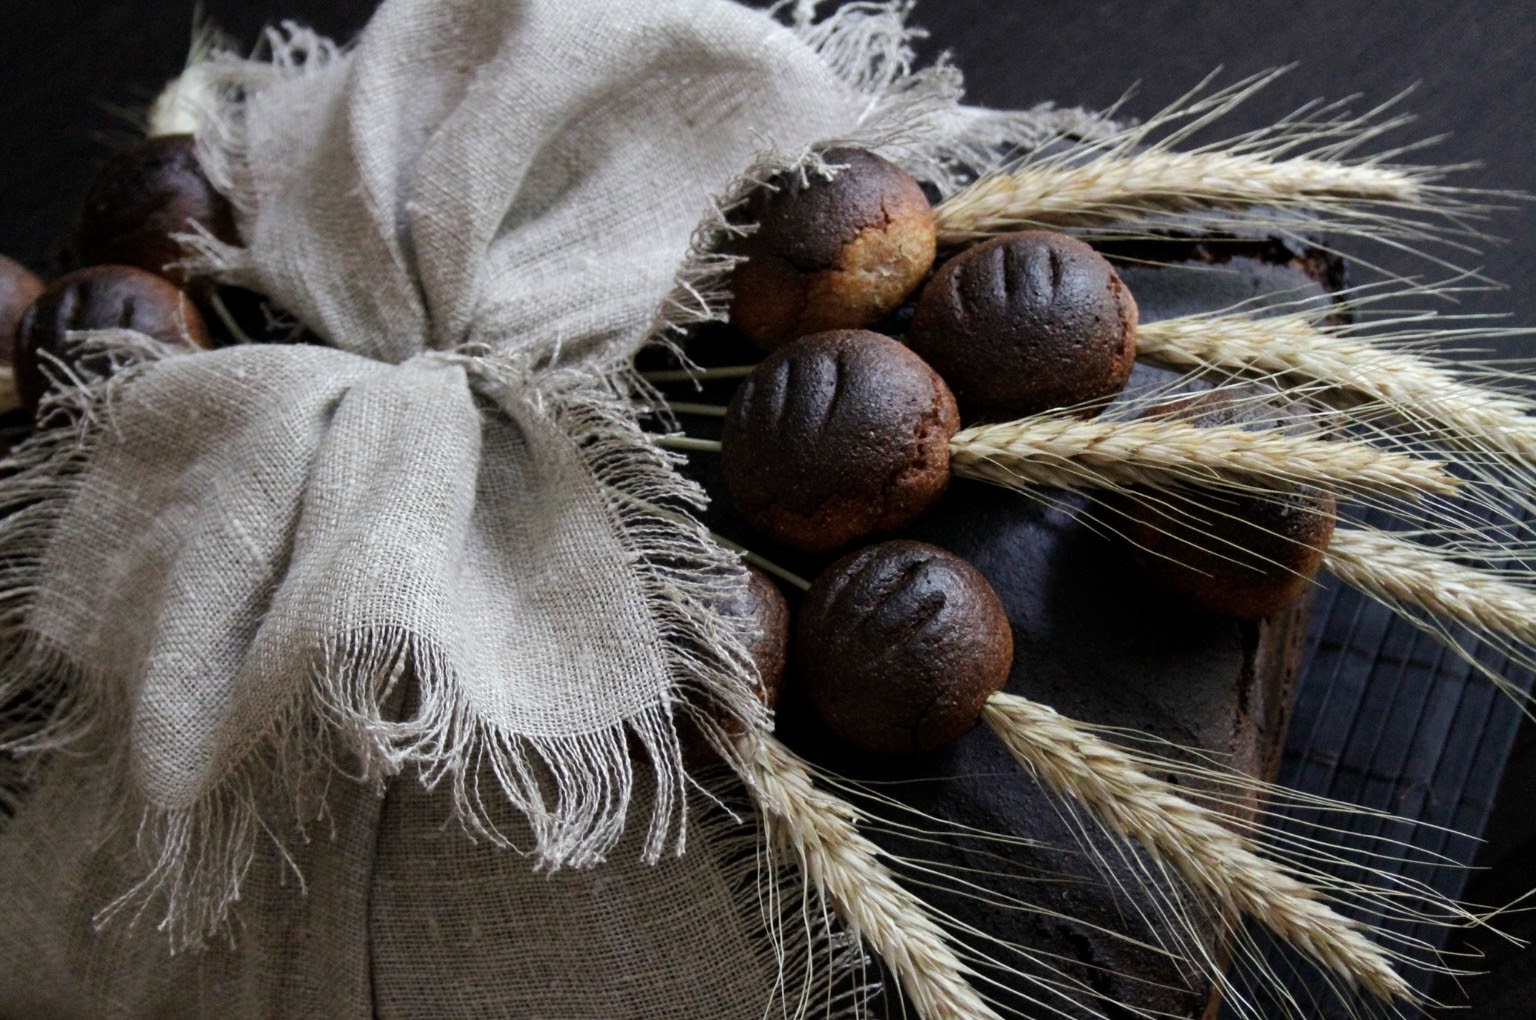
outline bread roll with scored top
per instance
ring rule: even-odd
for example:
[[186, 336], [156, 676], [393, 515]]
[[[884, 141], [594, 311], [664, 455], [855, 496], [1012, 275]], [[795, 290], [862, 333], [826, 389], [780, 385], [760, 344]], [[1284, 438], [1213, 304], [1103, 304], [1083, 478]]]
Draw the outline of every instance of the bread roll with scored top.
[[[956, 480], [938, 504], [898, 535], [951, 549], [979, 569], [1000, 597], [1013, 630], [1014, 662], [1007, 688], [1084, 722], [1130, 728], [1221, 756], [1251, 776], [1275, 778], [1305, 633], [1307, 598], [1261, 621], [1223, 620], [1178, 603], [1141, 575], [1123, 549], [1057, 507], [980, 483]], [[1214, 1018], [1220, 1000], [1208, 983], [1133, 942], [1155, 943], [1156, 894], [1134, 892], [1143, 880], [1118, 854], [1117, 844], [1088, 823], [1098, 854], [1117, 864], [1109, 881], [1090, 864], [1058, 798], [1036, 785], [985, 726], [970, 732], [945, 749], [912, 757], [876, 757], [849, 748], [822, 728], [791, 681], [780, 714], [780, 733], [807, 758], [843, 774], [880, 783], [879, 791], [945, 821], [1034, 841], [1008, 850], [1008, 877], [981, 880], [999, 903], [920, 890], [936, 907], [997, 938], [1033, 946], [1090, 991], [1050, 1001], [1068, 1017], [1089, 1017], [1111, 1000], [1176, 1017]], [[1204, 258], [1182, 239], [1138, 250], [1136, 259], [1164, 251], [1170, 265], [1118, 265], [1116, 270], [1137, 301], [1143, 321], [1228, 307], [1236, 301], [1266, 294], [1283, 303], [1307, 296], [1323, 302], [1342, 277], [1339, 261], [1274, 238], [1229, 239]], [[998, 871], [997, 846], [966, 838], [957, 828], [938, 845], [870, 832], [896, 854], [951, 867]], [[752, 548], [765, 545], [721, 498], [708, 511], [710, 526]], [[707, 360], [720, 365], [754, 360], [750, 347], [711, 336]], [[693, 457], [689, 468], [716, 495], [724, 494], [718, 457]], [[832, 557], [780, 552], [773, 558], [812, 578]], [[1216, 917], [1200, 922], [1207, 953], [1226, 958]], [[1138, 365], [1127, 391], [1167, 381], [1168, 372]], [[1005, 894], [1031, 899], [1048, 914], [1026, 914], [998, 905]], [[888, 993], [876, 1015], [908, 1016], [897, 993]], [[709, 382], [704, 399], [727, 400], [734, 383]], [[1040, 1007], [989, 989], [1025, 1015], [1038, 1015]], [[713, 422], [689, 419], [690, 433], [711, 436]], [[993, 974], [1024, 993], [1039, 994], [1021, 978]], [[878, 817], [892, 810], [872, 802], [863, 806]]]

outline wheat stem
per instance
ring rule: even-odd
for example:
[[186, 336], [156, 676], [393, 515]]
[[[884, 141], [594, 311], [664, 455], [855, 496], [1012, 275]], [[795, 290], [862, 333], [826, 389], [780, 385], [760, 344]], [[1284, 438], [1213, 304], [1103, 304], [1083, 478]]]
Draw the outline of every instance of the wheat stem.
[[807, 591], [811, 585], [809, 581], [748, 548], [712, 531], [711, 538], [722, 547], [738, 555], [746, 562], [786, 582], [801, 591]]
[[1423, 185], [1414, 173], [1389, 167], [1302, 157], [1275, 160], [1256, 155], [1215, 152], [1180, 152], [1155, 149], [1129, 155], [1105, 155], [1076, 166], [1030, 165], [983, 177], [939, 205], [935, 212], [939, 245], [963, 244], [1006, 231], [1030, 228], [1096, 227], [1153, 216], [1249, 206], [1310, 207], [1329, 200], [1410, 204], [1420, 201]]
[[650, 434], [651, 440], [660, 448], [689, 452], [719, 453], [721, 449], [720, 441], [704, 439], [682, 435], [660, 434]]
[[1536, 645], [1536, 591], [1515, 585], [1485, 571], [1454, 562], [1434, 550], [1379, 530], [1339, 528], [1335, 531], [1326, 554], [1325, 566], [1343, 581], [1384, 601], [1418, 607], [1431, 615], [1506, 636], [1526, 645]]
[[207, 299], [208, 303], [222, 323], [238, 344], [251, 344], [255, 342], [242, 328], [217, 290], [209, 292]]
[[723, 405], [716, 405], [699, 403], [668, 401], [665, 407], [675, 414], [702, 417], [723, 418], [727, 412], [727, 408]]
[[0, 364], [0, 414], [7, 414], [21, 408], [22, 404], [15, 380], [14, 368], [10, 365]]
[[1308, 484], [1345, 492], [1376, 492], [1401, 496], [1426, 493], [1449, 494], [1457, 485], [1439, 464], [1355, 441], [1325, 440], [1295, 435], [1276, 429], [1252, 430], [1236, 426], [1201, 427], [1178, 419], [1152, 418], [1128, 421], [1085, 420], [1063, 415], [1042, 415], [1017, 421], [973, 427], [957, 433], [951, 441], [951, 467], [956, 475], [1009, 486], [1040, 485], [1069, 488], [1216, 483], [1251, 487], [1253, 483]]
[[740, 379], [750, 375], [756, 365], [726, 366], [711, 368], [662, 370], [650, 371], [641, 373], [642, 378], [653, 384], [691, 382], [720, 379]]
[[970, 972], [950, 948], [947, 937], [916, 897], [899, 885], [881, 859], [881, 850], [857, 832], [858, 812], [850, 803], [816, 788], [806, 764], [772, 735], [750, 732], [737, 738], [737, 748], [747, 770], [746, 778], [761, 807], [770, 837], [797, 856], [810, 882], [828, 899], [845, 923], [880, 956], [924, 1020], [1001, 1020], [964, 978]]
[[1512, 396], [1462, 381], [1450, 370], [1420, 356], [1388, 348], [1365, 337], [1351, 336], [1320, 328], [1305, 314], [1261, 318], [1238, 315], [1181, 317], [1141, 325], [1136, 355], [1174, 368], [1210, 368], [1319, 382], [1338, 389], [1350, 402], [1380, 401], [1410, 421], [1436, 423], [1451, 433], [1450, 438], [1494, 449], [1536, 463], [1536, 419], [1529, 414], [1530, 404]]
[[1175, 788], [1142, 772], [1129, 755], [1044, 706], [1015, 696], [997, 693], [986, 703], [984, 716], [1017, 760], [1057, 793], [1089, 808], [1102, 823], [1171, 864], [1185, 879], [1225, 907], [1255, 919], [1342, 978], [1385, 1000], [1413, 998], [1412, 990], [1393, 969], [1385, 952], [1363, 935], [1358, 926], [1318, 898], [1315, 891], [1275, 863], [1255, 854], [1249, 841], [1226, 828], [1214, 813], [1180, 796]]

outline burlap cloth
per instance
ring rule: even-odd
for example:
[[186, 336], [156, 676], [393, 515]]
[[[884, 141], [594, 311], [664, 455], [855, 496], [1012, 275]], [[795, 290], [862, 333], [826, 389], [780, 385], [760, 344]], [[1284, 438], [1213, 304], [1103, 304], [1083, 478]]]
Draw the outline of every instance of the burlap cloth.
[[703, 498], [638, 428], [630, 363], [637, 349], [721, 311], [729, 262], [716, 253], [731, 205], [752, 182], [783, 168], [832, 174], [813, 153], [839, 141], [870, 145], [944, 190], [962, 166], [1088, 119], [1074, 112], [993, 113], [959, 106], [960, 77], [945, 65], [912, 74], [904, 5], [852, 4], [823, 19], [807, 3], [769, 15], [717, 0], [617, 4], [594, 0], [388, 0], [353, 49], [290, 28], [273, 33], [261, 60], [220, 56], [190, 71], [175, 99], [195, 121], [204, 168], [237, 206], [241, 246], [191, 238], [193, 260], [222, 279], [264, 292], [330, 346], [246, 346], [193, 355], [152, 356], [136, 335], [83, 336], [130, 364], [110, 380], [80, 379], [53, 402], [0, 488], [0, 702], [26, 705], [3, 739], [28, 770], [9, 792], [20, 808], [0, 832], [0, 999], [10, 1016], [316, 1016], [707, 1017], [843, 1013], [858, 1002], [830, 992], [849, 953], [791, 874], [761, 867], [751, 817], [715, 806], [681, 764], [678, 721], [706, 701], [762, 727], [740, 641], [709, 607], [740, 569], [679, 511]]

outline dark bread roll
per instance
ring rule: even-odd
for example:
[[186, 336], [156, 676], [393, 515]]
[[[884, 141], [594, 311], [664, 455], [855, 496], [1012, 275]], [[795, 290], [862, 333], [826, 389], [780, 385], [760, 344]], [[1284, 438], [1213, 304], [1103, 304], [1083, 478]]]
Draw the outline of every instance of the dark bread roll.
[[788, 603], [776, 583], [759, 569], [748, 566], [746, 583], [730, 596], [719, 601], [715, 608], [737, 634], [756, 668], [760, 685], [757, 692], [764, 705], [771, 710], [777, 709], [788, 655], [791, 616]]
[[211, 340], [202, 316], [183, 292], [168, 280], [132, 266], [96, 266], [70, 273], [53, 282], [24, 314], [18, 330], [16, 353], [16, 382], [23, 404], [34, 412], [49, 383], [43, 369], [43, 353], [97, 374], [110, 370], [107, 358], [85, 354], [66, 339], [70, 331], [105, 329], [132, 329], [169, 345], [190, 348], [211, 348]]
[[42, 280], [21, 264], [5, 256], [0, 256], [0, 363], [11, 364], [15, 359], [15, 340], [20, 321], [27, 308], [40, 296], [44, 289]]
[[[1147, 884], [1157, 867], [1136, 851], [1122, 857], [1118, 843], [1090, 824], [1091, 851], [1081, 849], [1082, 829], [1057, 798], [1019, 767], [995, 735], [982, 726], [930, 756], [874, 756], [842, 746], [807, 708], [797, 712], [798, 685], [791, 685], [779, 724], [783, 739], [819, 766], [843, 777], [870, 782], [879, 795], [857, 803], [878, 821], [868, 831], [887, 853], [965, 872], [980, 888], [922, 889], [924, 898], [979, 934], [958, 936], [964, 948], [997, 954], [993, 937], [1040, 949], [1047, 956], [1037, 969], [1020, 963], [1025, 976], [982, 967], [1002, 1012], [1082, 1018], [1130, 1015], [1106, 999], [1161, 1017], [1215, 1017], [1222, 998], [1210, 984], [1152, 948], [1168, 935], [1159, 924], [1161, 909], [1197, 910], [1175, 882]], [[904, 535], [950, 549], [985, 574], [1014, 624], [1015, 655], [1008, 691], [1048, 704], [1070, 718], [1139, 731], [1211, 754], [1258, 778], [1276, 778], [1295, 677], [1306, 646], [1306, 595], [1288, 610], [1254, 623], [1211, 616], [1169, 597], [1129, 566], [1124, 551], [1070, 511], [1081, 502], [1069, 496], [1048, 505], [994, 486], [959, 479]], [[1260, 293], [1288, 306], [1302, 296], [1325, 304], [1327, 280], [1313, 276], [1311, 260], [1279, 261], [1264, 238], [1249, 245], [1228, 244], [1229, 260], [1216, 267], [1185, 263], [1182, 251], [1171, 252], [1174, 265], [1133, 265], [1120, 270], [1148, 320], [1232, 305]], [[1216, 961], [1229, 954], [1221, 918], [1199, 922], [1198, 944]], [[897, 988], [874, 1005], [874, 1015], [892, 1020], [914, 1015]], [[888, 807], [891, 797], [936, 820], [915, 836], [896, 831], [913, 819]], [[1129, 388], [1165, 386], [1171, 374], [1141, 364]], [[979, 831], [1017, 836], [1001, 861], [995, 843], [967, 835]], [[1032, 980], [1081, 983], [1064, 997], [1042, 992]], [[720, 516], [712, 525], [728, 534], [743, 535], [741, 524]], [[1257, 802], [1228, 804], [1233, 813], [1252, 819]], [[1010, 909], [1008, 896], [1038, 905], [1038, 912]], [[946, 821], [957, 828], [939, 839], [930, 833]], [[1108, 880], [1094, 860], [1109, 862]]]
[[911, 522], [943, 493], [949, 482], [949, 441], [960, 425], [954, 399], [944, 382], [919, 358], [895, 340], [859, 329], [814, 334], [770, 354], [741, 386], [730, 403], [722, 428], [721, 469], [734, 506], [756, 529], [778, 541], [806, 551], [830, 551], [864, 536], [892, 531]]
[[1001, 236], [977, 245], [950, 259], [926, 285], [916, 306], [907, 341], [949, 383], [967, 416], [1004, 421], [1114, 396], [1125, 386], [1134, 365], [1138, 306], [1110, 263], [1086, 244], [1063, 234], [1030, 230]]
[[807, 593], [797, 627], [798, 674], [810, 703], [827, 727], [854, 747], [883, 754], [922, 753], [942, 748], [975, 727], [987, 699], [1006, 684], [1013, 657], [1013, 636], [1001, 601], [983, 576], [965, 560], [939, 547], [912, 541], [891, 541], [864, 548], [837, 561], [817, 578]]
[[[755, 567], [748, 566], [742, 584], [725, 593], [710, 595], [710, 605], [739, 640], [756, 670], [755, 695], [771, 711], [778, 710], [788, 660], [792, 618], [789, 604], [779, 587], [768, 575]], [[740, 718], [717, 699], [702, 694], [698, 715], [684, 715], [680, 721], [680, 739], [689, 768], [711, 768], [720, 765], [719, 750], [705, 730], [717, 725], [727, 735], [740, 734], [745, 729]]]
[[87, 264], [127, 264], [166, 277], [181, 286], [187, 282], [185, 272], [170, 267], [186, 254], [172, 235], [194, 232], [194, 224], [226, 244], [238, 241], [232, 209], [226, 199], [216, 191], [199, 166], [191, 134], [150, 137], [115, 155], [102, 167], [85, 201], [77, 237], [78, 256]]
[[[1162, 493], [1157, 500], [1141, 500], [1129, 496], [1111, 501], [1119, 527], [1140, 566], [1153, 581], [1203, 612], [1255, 621], [1290, 607], [1311, 585], [1320, 568], [1338, 516], [1335, 496], [1313, 487], [1296, 486], [1283, 494], [1258, 495], [1212, 490], [1190, 491], [1186, 497]], [[1257, 429], [1283, 427], [1291, 417], [1288, 409], [1224, 391], [1201, 394], [1152, 408], [1146, 415], [1183, 418], [1200, 427], [1247, 426]]]
[[869, 326], [890, 313], [920, 284], [935, 259], [936, 235], [932, 208], [918, 183], [898, 166], [866, 150], [845, 148], [826, 151], [825, 163], [846, 166], [830, 180], [816, 175], [783, 177], [752, 193], [743, 216], [758, 229], [738, 247], [746, 260], [735, 268], [731, 322], [758, 346], [769, 350], [809, 333]]
[[[821, 769], [870, 785], [877, 795], [856, 802], [872, 818], [866, 832], [889, 853], [973, 876], [982, 889], [921, 889], [922, 897], [977, 934], [958, 936], [966, 950], [997, 952], [992, 937], [1039, 948], [1047, 956], [1038, 968], [1022, 966], [1025, 976], [983, 967], [984, 979], [1006, 1013], [1083, 1018], [1123, 1015], [1108, 999], [1160, 1017], [1214, 1017], [1221, 997], [1209, 983], [1155, 948], [1168, 934], [1158, 926], [1160, 904], [1195, 908], [1173, 881], [1144, 889], [1150, 861], [1090, 826], [1091, 852], [1081, 849], [1082, 831], [1057, 798], [1021, 769], [994, 734], [982, 726], [928, 755], [875, 755], [847, 746], [820, 723], [792, 671], [777, 718], [779, 737]], [[996, 486], [956, 479], [940, 500], [900, 534], [950, 549], [985, 574], [1014, 624], [1015, 657], [1008, 690], [1052, 706], [1072, 719], [1140, 731], [1213, 755], [1258, 778], [1276, 778], [1296, 673], [1306, 647], [1306, 595], [1288, 610], [1254, 623], [1212, 616], [1169, 597], [1132, 567], [1123, 549], [1070, 511], [1083, 501], [1066, 496], [1046, 504]], [[1327, 307], [1344, 278], [1342, 261], [1296, 241], [1266, 236], [1221, 241], [1214, 264], [1181, 240], [1140, 245], [1118, 269], [1146, 321], [1228, 307], [1240, 301], [1293, 308], [1300, 299]], [[730, 500], [716, 497], [706, 512], [711, 529], [767, 553]], [[723, 329], [698, 350], [712, 365], [733, 365], [753, 356], [745, 340]], [[721, 457], [697, 457], [686, 468], [718, 497], [726, 494]], [[1195, 940], [1214, 961], [1229, 954], [1221, 918], [1211, 918]], [[898, 1020], [915, 1012], [892, 985], [872, 1006], [873, 1016]], [[772, 558], [809, 578], [822, 570], [823, 558], [780, 550]], [[1139, 363], [1128, 391], [1166, 386], [1174, 374]], [[913, 818], [891, 807], [892, 798], [936, 820], [917, 835], [901, 835]], [[1001, 861], [995, 842], [966, 835], [979, 830], [1018, 837]], [[1039, 982], [1064, 978], [1079, 985], [1063, 997], [1041, 992]], [[719, 419], [699, 419], [689, 430], [713, 438]], [[1260, 810], [1256, 800], [1227, 806], [1246, 819]], [[705, 393], [725, 403], [727, 382], [709, 381]], [[1040, 911], [1010, 909], [1008, 897], [1023, 897]], [[1109, 880], [1093, 862], [1110, 861]]]

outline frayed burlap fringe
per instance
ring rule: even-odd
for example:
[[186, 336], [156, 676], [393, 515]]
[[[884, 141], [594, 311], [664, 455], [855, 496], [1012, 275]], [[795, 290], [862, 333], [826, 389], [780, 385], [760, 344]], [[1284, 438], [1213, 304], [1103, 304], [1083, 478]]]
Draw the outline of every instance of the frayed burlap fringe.
[[[494, 775], [499, 793], [528, 817], [537, 861], [548, 867], [595, 865], [621, 837], [634, 784], [637, 746], [654, 771], [657, 783], [643, 859], [684, 851], [688, 787], [676, 727], [681, 715], [716, 748], [729, 755], [721, 718], [756, 728], [767, 726], [767, 713], [753, 693], [754, 669], [738, 635], [711, 609], [743, 580], [742, 567], [692, 518], [656, 508], [699, 509], [705, 496], [675, 472], [672, 456], [642, 441], [620, 378], [603, 381], [575, 369], [549, 382], [539, 406], [576, 443], [592, 476], [613, 494], [608, 507], [622, 528], [655, 625], [666, 641], [675, 697], [613, 729], [573, 737], [539, 739], [487, 725], [464, 698], [445, 653], [407, 632], [362, 630], [332, 641], [316, 663], [303, 695], [246, 739], [252, 749], [229, 763], [222, 779], [195, 801], [172, 808], [147, 802], [134, 783], [133, 751], [109, 723], [133, 716], [133, 695], [82, 671], [60, 652], [36, 641], [25, 625], [49, 537], [98, 443], [112, 428], [113, 404], [143, 369], [130, 365], [114, 376], [64, 390], [44, 406], [45, 427], [15, 451], [12, 476], [0, 484], [0, 545], [12, 551], [0, 571], [4, 655], [0, 702], [44, 708], [22, 713], [3, 735], [3, 748], [25, 757], [62, 750], [86, 751], [102, 760], [101, 780], [117, 790], [118, 824], [137, 830], [144, 876], [97, 915], [97, 923], [154, 912], [176, 948], [219, 935], [255, 854], [265, 841], [285, 859], [284, 844], [324, 814], [325, 789], [339, 777], [380, 787], [388, 777], [413, 769], [428, 786], [449, 783], [459, 820], [476, 836], [512, 846], [489, 819], [477, 776]], [[471, 371], [479, 390], [493, 402], [525, 399], [526, 366], [485, 353], [440, 356]], [[127, 361], [155, 355], [137, 334], [96, 334], [93, 343]], [[271, 816], [272, 803], [292, 805], [290, 817]]]

